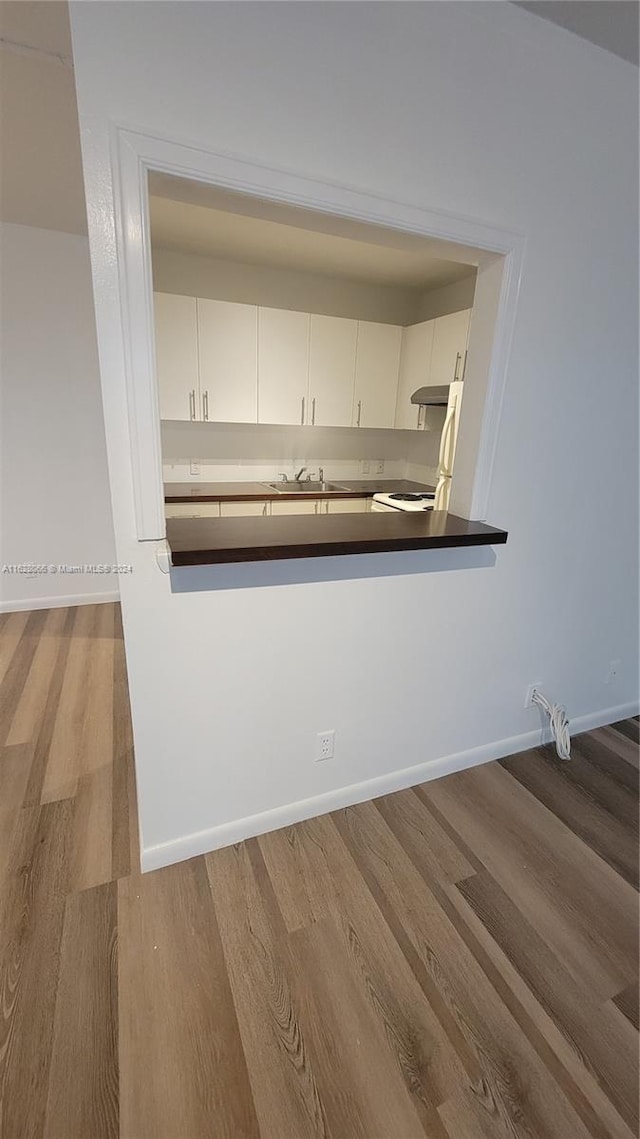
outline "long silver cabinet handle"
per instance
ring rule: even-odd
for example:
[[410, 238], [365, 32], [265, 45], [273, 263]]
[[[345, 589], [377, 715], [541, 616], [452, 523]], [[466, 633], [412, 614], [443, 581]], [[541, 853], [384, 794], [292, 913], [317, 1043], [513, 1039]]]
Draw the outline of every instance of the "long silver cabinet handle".
[[305, 397], [302, 397], [301, 406], [301, 425], [304, 425], [305, 419]]
[[208, 391], [203, 392], [203, 415], [204, 421], [209, 421], [209, 404]]
[[315, 425], [315, 418], [316, 402], [316, 398], [314, 397], [312, 401], [312, 425]]
[[360, 427], [361, 420], [362, 400], [358, 401], [357, 422], [357, 426]]
[[464, 382], [466, 371], [467, 362], [468, 354], [468, 350], [465, 350], [464, 359], [461, 378]]
[[189, 399], [190, 419], [194, 421], [196, 417], [195, 412], [195, 388], [189, 394]]
[[457, 353], [456, 357], [456, 361], [454, 371], [454, 382], [458, 380], [458, 370], [461, 359], [462, 358], [461, 353]]

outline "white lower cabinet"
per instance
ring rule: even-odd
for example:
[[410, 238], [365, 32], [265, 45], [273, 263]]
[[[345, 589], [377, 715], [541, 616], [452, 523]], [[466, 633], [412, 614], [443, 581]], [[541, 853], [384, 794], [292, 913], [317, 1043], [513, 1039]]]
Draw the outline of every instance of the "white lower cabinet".
[[332, 499], [324, 500], [322, 504], [324, 508], [323, 512], [331, 514], [344, 513], [361, 513], [370, 510], [371, 501], [371, 497], [359, 497], [361, 498], [339, 499]]
[[267, 516], [269, 513], [269, 501], [231, 501], [227, 500], [220, 503], [220, 511], [221, 517], [262, 516]]
[[179, 518], [220, 517], [220, 502], [203, 502], [201, 503], [169, 503], [165, 504], [165, 518]]
[[271, 512], [272, 516], [279, 515], [302, 514], [307, 515], [317, 513], [318, 500], [314, 499], [302, 499], [300, 500], [272, 500], [271, 505]]

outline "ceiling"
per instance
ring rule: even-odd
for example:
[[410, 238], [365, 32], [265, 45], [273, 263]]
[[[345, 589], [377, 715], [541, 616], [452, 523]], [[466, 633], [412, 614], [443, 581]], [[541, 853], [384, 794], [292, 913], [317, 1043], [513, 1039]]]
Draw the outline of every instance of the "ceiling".
[[79, 132], [67, 4], [56, 0], [12, 0], [0, 4], [0, 35], [2, 42], [0, 65], [0, 203], [2, 220], [84, 235], [87, 227]]
[[[0, 217], [4, 220], [74, 233], [86, 233], [86, 216], [67, 0], [0, 0], [0, 145]], [[517, 6], [553, 22], [628, 60], [638, 61], [638, 0], [516, 0]]]
[[639, 63], [639, 16], [640, 6], [636, 0], [513, 0], [517, 5], [564, 28], [636, 65]]
[[460, 261], [433, 256], [434, 242], [374, 226], [349, 223], [345, 234], [343, 220], [278, 205], [225, 193], [225, 209], [151, 194], [150, 199], [152, 248], [165, 248], [247, 264], [262, 265], [387, 286], [426, 289], [439, 287], [469, 277], [475, 259], [473, 251], [445, 245], [447, 255], [466, 258]]

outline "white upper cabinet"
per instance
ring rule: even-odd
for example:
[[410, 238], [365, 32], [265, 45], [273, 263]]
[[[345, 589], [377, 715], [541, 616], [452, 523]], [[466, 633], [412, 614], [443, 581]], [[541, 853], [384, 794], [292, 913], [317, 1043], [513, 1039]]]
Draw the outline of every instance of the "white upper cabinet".
[[424, 409], [410, 402], [412, 395], [418, 388], [429, 385], [435, 321], [428, 321], [406, 327], [402, 331], [402, 339], [395, 423], [396, 428], [405, 429], [415, 429], [421, 426], [424, 418]]
[[356, 358], [357, 320], [311, 314], [308, 399], [305, 422], [317, 426], [351, 426], [352, 418]]
[[395, 417], [402, 327], [371, 322], [358, 322], [355, 385], [352, 422], [355, 426], [381, 428], [394, 427]]
[[310, 316], [304, 313], [260, 307], [258, 315], [258, 422], [265, 423], [300, 425], [309, 421], [307, 414], [308, 388]]
[[433, 321], [434, 333], [429, 383], [433, 385], [449, 384], [463, 378], [471, 310], [463, 311], [440, 317]]
[[257, 385], [257, 307], [224, 301], [197, 299], [199, 359], [199, 369], [202, 419], [211, 421], [256, 423], [258, 402]]
[[201, 418], [199, 393], [196, 304], [196, 298], [162, 293], [154, 293], [154, 308], [156, 351], [156, 370], [159, 394], [160, 415], [162, 419], [185, 420]]

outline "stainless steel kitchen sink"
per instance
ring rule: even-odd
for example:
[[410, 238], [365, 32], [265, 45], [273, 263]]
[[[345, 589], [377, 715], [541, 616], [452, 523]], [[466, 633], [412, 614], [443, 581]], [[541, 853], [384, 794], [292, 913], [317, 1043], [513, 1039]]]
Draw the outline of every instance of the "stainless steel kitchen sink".
[[306, 494], [313, 493], [327, 493], [344, 491], [350, 489], [341, 485], [330, 482], [323, 482], [308, 480], [296, 481], [292, 481], [282, 482], [264, 483], [268, 488], [277, 492], [285, 494], [296, 493]]

